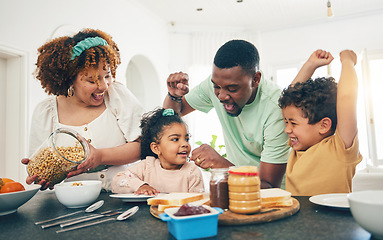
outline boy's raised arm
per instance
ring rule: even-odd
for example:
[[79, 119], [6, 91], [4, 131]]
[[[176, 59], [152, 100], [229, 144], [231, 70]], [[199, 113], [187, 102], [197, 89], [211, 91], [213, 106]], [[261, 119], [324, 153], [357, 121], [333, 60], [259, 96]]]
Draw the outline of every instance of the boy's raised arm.
[[355, 53], [351, 50], [345, 50], [340, 53], [340, 60], [342, 64], [341, 74], [338, 85], [337, 96], [337, 111], [338, 131], [345, 145], [346, 149], [351, 147], [357, 132], [357, 115], [356, 111], [357, 105], [358, 81], [355, 69], [354, 67], [357, 62], [357, 57]]
[[304, 82], [311, 78], [316, 69], [322, 66], [330, 64], [333, 59], [334, 59], [330, 52], [325, 51], [319, 49], [314, 52], [304, 64], [291, 84], [293, 85], [298, 82]]

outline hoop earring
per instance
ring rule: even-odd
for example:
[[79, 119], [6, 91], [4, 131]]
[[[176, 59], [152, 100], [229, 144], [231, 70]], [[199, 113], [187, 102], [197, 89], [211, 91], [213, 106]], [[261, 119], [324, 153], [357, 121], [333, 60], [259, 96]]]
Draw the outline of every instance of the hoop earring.
[[68, 89], [68, 97], [72, 97], [74, 94], [74, 90], [73, 86], [70, 86]]

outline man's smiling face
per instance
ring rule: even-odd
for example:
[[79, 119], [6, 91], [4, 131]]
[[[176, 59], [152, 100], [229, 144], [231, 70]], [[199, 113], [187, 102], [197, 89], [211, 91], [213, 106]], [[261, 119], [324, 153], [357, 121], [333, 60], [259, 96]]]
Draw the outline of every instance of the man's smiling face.
[[229, 115], [234, 117], [239, 115], [246, 104], [249, 104], [254, 101], [256, 94], [260, 78], [260, 73], [258, 72], [253, 76], [247, 75], [240, 66], [229, 68], [222, 69], [215, 66], [213, 66], [213, 72], [211, 81], [212, 81], [214, 89], [214, 93], [223, 105], [226, 111]]

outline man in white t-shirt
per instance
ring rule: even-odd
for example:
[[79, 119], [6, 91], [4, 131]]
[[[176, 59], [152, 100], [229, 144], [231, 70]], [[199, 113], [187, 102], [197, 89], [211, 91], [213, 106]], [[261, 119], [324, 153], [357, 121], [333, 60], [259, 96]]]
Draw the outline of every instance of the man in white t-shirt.
[[203, 168], [223, 168], [233, 166], [254, 165], [259, 167], [262, 188], [280, 187], [286, 169], [286, 165], [289, 154], [289, 148], [287, 144], [288, 138], [284, 131], [284, 123], [281, 111], [278, 106], [278, 100], [281, 90], [271, 82], [264, 80], [262, 74], [259, 70], [259, 54], [254, 45], [244, 40], [231, 40], [223, 45], [217, 52], [215, 56], [212, 75], [189, 92], [188, 81], [188, 75], [182, 72], [171, 74], [167, 80], [168, 94], [163, 103], [164, 108], [172, 108], [181, 114], [185, 115], [195, 110], [207, 112], [215, 108], [222, 127], [228, 160], [223, 157], [206, 143], [192, 151], [191, 159], [199, 166]]

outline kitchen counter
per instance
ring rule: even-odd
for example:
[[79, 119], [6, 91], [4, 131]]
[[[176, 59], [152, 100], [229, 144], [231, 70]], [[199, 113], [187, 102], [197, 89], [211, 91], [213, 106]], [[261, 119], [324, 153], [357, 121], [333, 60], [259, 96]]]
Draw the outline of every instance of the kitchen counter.
[[[172, 235], [168, 232], [167, 223], [152, 216], [146, 202], [135, 203], [129, 202], [123, 202], [119, 199], [109, 197], [110, 193], [101, 193], [98, 200], [104, 199], [105, 204], [94, 213], [120, 208], [124, 210], [137, 205], [140, 209], [135, 215], [125, 221], [112, 221], [89, 227], [68, 232], [56, 233], [60, 226], [44, 229], [33, 223], [35, 222], [56, 217], [65, 214], [77, 211], [79, 209], [68, 209], [59, 203], [53, 191], [39, 191], [32, 199], [18, 209], [16, 213], [0, 217], [0, 239], [4, 240], [31, 239], [71, 239], [75, 240], [88, 239], [174, 239]], [[300, 203], [300, 210], [295, 215], [282, 219], [266, 223], [231, 226], [218, 226], [218, 235], [209, 239], [281, 239], [338, 239], [345, 239], [349, 240], [356, 239], [370, 239], [371, 235], [360, 227], [353, 218], [349, 210], [341, 210], [317, 205], [310, 202], [308, 197], [295, 197]]]

